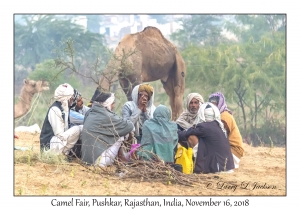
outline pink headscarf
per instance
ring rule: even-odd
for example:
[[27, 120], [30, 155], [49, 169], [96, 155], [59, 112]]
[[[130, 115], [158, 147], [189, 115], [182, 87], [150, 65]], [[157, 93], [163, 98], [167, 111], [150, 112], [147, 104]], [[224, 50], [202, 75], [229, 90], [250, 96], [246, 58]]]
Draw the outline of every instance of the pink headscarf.
[[232, 113], [232, 111], [228, 109], [227, 104], [226, 104], [224, 95], [220, 92], [216, 92], [212, 94], [209, 96], [209, 100], [211, 103], [211, 99], [214, 97], [218, 97], [218, 108], [220, 112], [221, 113], [225, 111], [226, 109], [231, 115]]

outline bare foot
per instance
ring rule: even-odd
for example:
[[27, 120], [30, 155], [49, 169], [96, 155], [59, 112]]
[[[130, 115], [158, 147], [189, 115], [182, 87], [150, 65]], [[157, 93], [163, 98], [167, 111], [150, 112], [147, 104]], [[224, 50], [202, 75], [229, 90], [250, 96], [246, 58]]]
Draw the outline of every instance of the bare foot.
[[128, 162], [128, 159], [126, 158], [125, 153], [123, 147], [120, 147], [120, 148], [118, 152], [118, 160], [121, 162]]

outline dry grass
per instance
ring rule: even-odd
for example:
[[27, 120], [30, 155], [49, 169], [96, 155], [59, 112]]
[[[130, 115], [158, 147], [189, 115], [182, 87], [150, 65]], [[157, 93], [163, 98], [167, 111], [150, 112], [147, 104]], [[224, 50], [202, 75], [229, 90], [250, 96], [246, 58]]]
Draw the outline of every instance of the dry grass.
[[[14, 181], [14, 195], [107, 195], [111, 196], [144, 195], [184, 195], [201, 196], [206, 195], [210, 196], [237, 195], [264, 195], [268, 196], [273, 195], [282, 196], [286, 195], [286, 155], [285, 148], [269, 147], [252, 147], [245, 144], [245, 156], [241, 159], [240, 168], [235, 170], [233, 174], [184, 175], [171, 169], [158, 165], [149, 173], [143, 173], [145, 165], [141, 164], [135, 167], [122, 167], [122, 171], [127, 170], [125, 177], [119, 177], [115, 167], [111, 167], [104, 171], [99, 168], [81, 166], [76, 160], [70, 163], [61, 157], [41, 157], [38, 152], [39, 148], [39, 135], [34, 135], [26, 133], [18, 133], [20, 138], [15, 140], [15, 146], [33, 147], [33, 151], [21, 151], [15, 150]], [[265, 189], [258, 189], [254, 187], [256, 183], [262, 186], [263, 184]]]

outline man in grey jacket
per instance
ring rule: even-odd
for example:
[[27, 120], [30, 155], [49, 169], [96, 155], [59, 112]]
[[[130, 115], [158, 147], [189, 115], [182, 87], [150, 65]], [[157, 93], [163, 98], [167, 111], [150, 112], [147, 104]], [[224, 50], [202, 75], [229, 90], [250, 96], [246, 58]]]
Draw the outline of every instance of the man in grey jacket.
[[132, 122], [116, 115], [113, 111], [114, 107], [114, 103], [115, 97], [113, 93], [100, 93], [96, 98], [91, 109], [86, 113], [84, 121], [83, 128], [80, 138], [82, 142], [81, 159], [85, 162], [89, 164], [96, 164], [102, 166], [107, 166], [112, 164], [117, 156], [123, 142], [128, 134], [132, 131], [134, 127]]
[[148, 84], [141, 84], [136, 86], [135, 86], [132, 91], [132, 97], [133, 101], [130, 101], [126, 102], [122, 108], [122, 114], [123, 118], [124, 118], [131, 121], [134, 125], [135, 129], [134, 133], [135, 137], [138, 141], [134, 143], [140, 143], [141, 138], [142, 134], [142, 127], [145, 121], [153, 118], [153, 114], [156, 108], [153, 103], [154, 99], [154, 91], [152, 86]]

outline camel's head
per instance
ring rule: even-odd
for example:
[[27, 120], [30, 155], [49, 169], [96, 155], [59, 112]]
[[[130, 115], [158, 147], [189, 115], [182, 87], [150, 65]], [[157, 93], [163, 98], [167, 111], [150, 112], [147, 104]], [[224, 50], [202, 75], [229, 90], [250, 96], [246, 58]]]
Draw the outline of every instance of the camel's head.
[[49, 83], [47, 81], [41, 80], [37, 81], [26, 79], [24, 79], [24, 86], [27, 92], [29, 92], [33, 94], [39, 92], [46, 91], [44, 90], [49, 90]]

